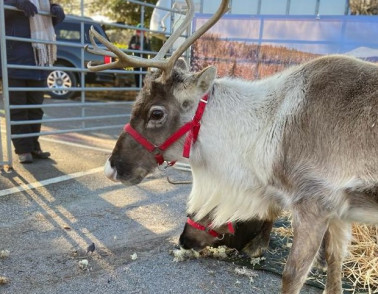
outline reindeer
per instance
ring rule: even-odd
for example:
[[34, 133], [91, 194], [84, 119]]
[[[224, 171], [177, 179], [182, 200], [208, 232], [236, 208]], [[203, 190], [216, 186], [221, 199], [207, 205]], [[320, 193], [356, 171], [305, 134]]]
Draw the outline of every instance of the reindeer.
[[[341, 272], [342, 262], [350, 237], [350, 222], [378, 224], [378, 65], [339, 55], [321, 57], [262, 80], [251, 82], [238, 79], [216, 78], [216, 68], [211, 66], [196, 73], [189, 72], [187, 66], [179, 57], [191, 44], [214, 24], [228, 8], [228, 0], [222, 0], [219, 8], [212, 18], [194, 33], [169, 58], [163, 59], [174, 40], [188, 27], [195, 10], [192, 1], [187, 0], [188, 12], [183, 23], [165, 44], [160, 52], [151, 60], [128, 56], [91, 29], [93, 48], [89, 49], [92, 53], [111, 55], [119, 59], [109, 65], [89, 66], [94, 71], [117, 67], [153, 67], [158, 69], [147, 77], [145, 83], [134, 104], [130, 121], [126, 126], [105, 166], [105, 173], [108, 178], [129, 185], [137, 184], [158, 165], [188, 156], [193, 175], [193, 183], [186, 210], [198, 221], [210, 214], [214, 227], [230, 222], [241, 221], [253, 218], [268, 219], [282, 209], [291, 210], [294, 235], [292, 247], [282, 277], [282, 293], [293, 294], [300, 292], [320, 245], [324, 241], [326, 261], [328, 265], [326, 293], [342, 293]], [[97, 46], [94, 37], [106, 46], [112, 53]]]
[[207, 246], [218, 247], [224, 245], [230, 248], [234, 248], [244, 253], [250, 257], [254, 258], [262, 255], [264, 251], [268, 248], [270, 237], [270, 233], [273, 226], [273, 221], [254, 219], [246, 221], [238, 222], [233, 223], [229, 222], [218, 227], [213, 227], [211, 217], [207, 216], [199, 221], [192, 220], [195, 215], [189, 215], [185, 224], [184, 229], [179, 239], [180, 246], [185, 249], [201, 250]]

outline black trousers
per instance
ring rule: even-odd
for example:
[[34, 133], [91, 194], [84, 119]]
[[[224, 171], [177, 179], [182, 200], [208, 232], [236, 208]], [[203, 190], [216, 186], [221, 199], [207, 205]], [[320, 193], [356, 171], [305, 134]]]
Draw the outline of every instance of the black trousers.
[[[10, 105], [35, 105], [42, 104], [44, 99], [44, 92], [40, 91], [9, 91], [9, 101]], [[29, 153], [32, 151], [36, 151], [41, 150], [38, 140], [38, 136], [31, 137], [12, 139], [16, 154]], [[11, 109], [10, 114], [11, 121], [21, 121], [41, 120], [44, 113], [41, 108], [35, 108], [33, 109]], [[39, 133], [41, 129], [41, 123], [35, 124], [11, 125], [11, 134], [20, 134]], [[45, 87], [45, 81], [28, 80], [12, 79], [8, 80], [9, 87]]]

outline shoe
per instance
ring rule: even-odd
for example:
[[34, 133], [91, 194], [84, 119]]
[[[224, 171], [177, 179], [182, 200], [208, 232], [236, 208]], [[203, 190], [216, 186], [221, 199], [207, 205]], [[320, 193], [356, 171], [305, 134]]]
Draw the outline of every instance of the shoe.
[[31, 153], [25, 153], [21, 154], [18, 154], [19, 162], [22, 163], [32, 163], [33, 161], [33, 157]]
[[49, 152], [44, 152], [40, 150], [35, 150], [37, 151], [32, 151], [31, 153], [34, 158], [43, 159], [48, 159], [50, 157], [51, 153]]

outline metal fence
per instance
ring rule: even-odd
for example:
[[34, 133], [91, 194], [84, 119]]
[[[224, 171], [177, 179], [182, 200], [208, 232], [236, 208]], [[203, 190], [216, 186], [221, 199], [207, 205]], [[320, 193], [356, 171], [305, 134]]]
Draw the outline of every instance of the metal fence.
[[[228, 14], [209, 32], [218, 36], [217, 47], [204, 55], [196, 54], [196, 47], [206, 43], [205, 35], [192, 50], [192, 66], [195, 70], [205, 64], [216, 64], [219, 73], [238, 75], [250, 79], [258, 78], [294, 63], [298, 63], [318, 55], [332, 53], [348, 53], [359, 58], [358, 54], [373, 54], [369, 60], [376, 62], [378, 49], [378, 44], [372, 36], [376, 35], [378, 28], [377, 17], [364, 17], [346, 16], [348, 5], [346, 0], [338, 0], [340, 13], [338, 16], [319, 16], [316, 12], [328, 1], [312, 0], [316, 11], [303, 16], [293, 15], [262, 15]], [[91, 131], [112, 129], [120, 130], [129, 115], [132, 101], [110, 102], [89, 102], [88, 97], [97, 93], [105, 93], [110, 96], [119, 93], [134, 93], [140, 89], [141, 84], [133, 86], [96, 86], [86, 84], [86, 77], [89, 73], [85, 63], [85, 24], [89, 20], [84, 14], [84, 0], [80, 0], [80, 15], [71, 15], [66, 18], [80, 23], [80, 40], [76, 43], [61, 41], [54, 42], [56, 45], [80, 49], [80, 66], [74, 67], [54, 66], [46, 70], [68, 71], [78, 75], [79, 85], [65, 90], [80, 93], [79, 100], [62, 100], [51, 99], [41, 107], [45, 109], [75, 109], [70, 116], [58, 118], [45, 118], [34, 123], [41, 123], [45, 126], [68, 122], [77, 122], [75, 127], [44, 130], [40, 133], [25, 135], [11, 135], [10, 126], [25, 123], [25, 121], [10, 121], [10, 110], [20, 108], [37, 108], [41, 106], [19, 105], [9, 105], [9, 91], [41, 91], [52, 92], [57, 89], [41, 88], [13, 88], [8, 86], [7, 70], [11, 68], [24, 68], [45, 69], [47, 68], [7, 64], [6, 55], [6, 40], [32, 42], [36, 40], [5, 36], [4, 9], [16, 9], [11, 6], [4, 6], [4, 2], [0, 0], [0, 38], [3, 81], [3, 111], [0, 115], [4, 123], [0, 125], [0, 131], [6, 134], [0, 138], [6, 142], [0, 142], [0, 166], [12, 165], [12, 156], [11, 139], [29, 136]], [[193, 31], [211, 16], [206, 9], [215, 9], [215, 5], [212, 1], [194, 0], [199, 4], [193, 24]], [[145, 7], [156, 8], [167, 12], [171, 19], [173, 15], [182, 15], [184, 11], [149, 4], [136, 0], [127, 1], [141, 6], [140, 24], [144, 23]], [[125, 24], [96, 22], [98, 24], [125, 30], [140, 30], [154, 35], [162, 32]], [[145, 72], [130, 70], [107, 70], [103, 73], [130, 77]], [[286, 0], [286, 12], [291, 10], [299, 0]], [[217, 49], [222, 49], [222, 45], [228, 47], [230, 52], [226, 57], [217, 53]], [[127, 53], [152, 54], [156, 51], [148, 51], [125, 49]], [[103, 115], [91, 115], [91, 107], [101, 107]], [[235, 53], [243, 46], [248, 48], [246, 56]], [[231, 12], [237, 12], [237, 4], [242, 2], [238, 0], [233, 0]], [[262, 0], [254, 0], [255, 5], [261, 10]], [[170, 36], [173, 25], [164, 34]], [[187, 50], [186, 57], [191, 56]], [[109, 107], [113, 110], [105, 111]]]
[[[120, 93], [132, 93], [131, 98], [140, 88], [142, 84], [124, 86], [106, 85], [96, 86], [86, 84], [86, 76], [90, 73], [86, 67], [84, 46], [86, 45], [84, 25], [89, 20], [84, 14], [84, 0], [81, 0], [81, 15], [67, 15], [66, 20], [80, 22], [80, 40], [76, 43], [68, 41], [45, 42], [38, 40], [6, 36], [5, 29], [5, 10], [18, 10], [12, 6], [4, 5], [4, 1], [0, 1], [0, 38], [2, 69], [2, 108], [0, 114], [1, 123], [0, 128], [0, 167], [11, 166], [13, 160], [11, 139], [18, 138], [75, 132], [82, 132], [111, 129], [118, 130], [122, 128], [124, 122], [119, 123], [120, 117], [123, 122], [130, 114], [130, 106], [134, 101], [89, 101], [88, 97], [100, 92], [110, 96]], [[80, 49], [80, 66], [67, 68], [66, 66], [59, 65], [47, 68], [45, 67], [7, 64], [6, 42], [8, 41], [51, 43], [61, 46]], [[67, 72], [74, 74], [78, 77], [78, 85], [68, 88], [24, 88], [8, 87], [8, 69], [21, 69], [36, 69]], [[61, 118], [44, 118], [32, 123], [41, 123], [45, 126], [67, 122], [77, 122], [76, 127], [43, 130], [39, 133], [11, 135], [11, 125], [30, 124], [32, 121], [11, 121], [10, 116], [10, 110], [27, 108], [60, 109], [80, 109], [80, 114]], [[55, 91], [74, 92], [79, 94], [79, 99], [65, 101], [52, 99], [42, 105], [9, 105], [9, 92], [26, 91], [43, 91], [48, 94]], [[183, 12], [171, 9], [157, 7], [140, 1], [130, 0], [132, 2], [141, 6], [140, 22], [142, 26], [138, 27], [132, 25], [113, 23], [96, 22], [100, 25], [125, 30], [140, 30], [149, 33], [157, 33], [143, 26], [145, 13], [144, 6], [165, 10], [172, 14]], [[135, 74], [146, 74], [142, 71], [128, 70], [106, 70], [104, 73], [132, 80]], [[115, 105], [118, 111], [102, 115], [88, 115], [88, 109], [94, 107], [104, 109], [110, 107], [114, 110]], [[124, 50], [128, 53], [153, 54], [156, 51], [146, 51], [143, 47], [139, 50]], [[172, 32], [166, 32], [167, 36]], [[40, 14], [49, 14], [41, 12]]]

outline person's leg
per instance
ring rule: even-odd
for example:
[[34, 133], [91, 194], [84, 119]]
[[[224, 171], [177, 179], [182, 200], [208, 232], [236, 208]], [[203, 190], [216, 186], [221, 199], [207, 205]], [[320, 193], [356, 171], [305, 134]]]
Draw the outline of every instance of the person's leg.
[[[44, 91], [31, 91], [27, 93], [27, 104], [34, 105], [39, 105], [43, 103], [44, 99]], [[44, 159], [50, 156], [50, 152], [42, 152], [40, 145], [38, 140], [39, 136], [32, 137], [33, 145], [32, 153], [34, 157], [40, 158]], [[42, 120], [44, 112], [41, 108], [29, 108], [28, 111], [28, 121], [37, 120]], [[41, 123], [30, 123], [30, 133], [40, 133], [41, 127]], [[45, 87], [45, 81], [28, 81], [28, 87]]]
[[[134, 75], [135, 79], [135, 83], [136, 87], [139, 87], [140, 83], [140, 74], [136, 74]], [[140, 68], [134, 68], [134, 71], [139, 71], [142, 69]]]
[[[38, 105], [43, 103], [44, 96], [43, 98], [44, 93], [41, 91], [29, 91], [31, 92], [27, 92], [27, 104], [30, 105]], [[31, 108], [29, 109], [28, 110], [28, 120], [32, 121], [33, 120], [41, 120], [43, 116], [43, 110], [40, 108]], [[41, 123], [31, 123], [30, 126], [30, 133], [39, 133], [41, 128]], [[43, 83], [40, 81], [28, 81], [28, 83], [27, 83], [29, 87], [43, 87]], [[32, 137], [33, 143], [33, 151], [36, 150], [40, 150], [40, 147], [38, 141], [38, 136], [34, 136], [36, 137]]]
[[[15, 153], [19, 155], [31, 153], [33, 146], [33, 139], [29, 137], [25, 138], [18, 138], [12, 139], [13, 144], [15, 149]], [[23, 105], [27, 104], [26, 91], [9, 91], [9, 101], [10, 105]], [[12, 121], [23, 121], [28, 120], [28, 109], [10, 109], [10, 117]], [[11, 125], [11, 131], [12, 135], [26, 134], [31, 132], [30, 125], [26, 124], [21, 125]], [[27, 83], [26, 80], [8, 79], [9, 87], [27, 87]]]

